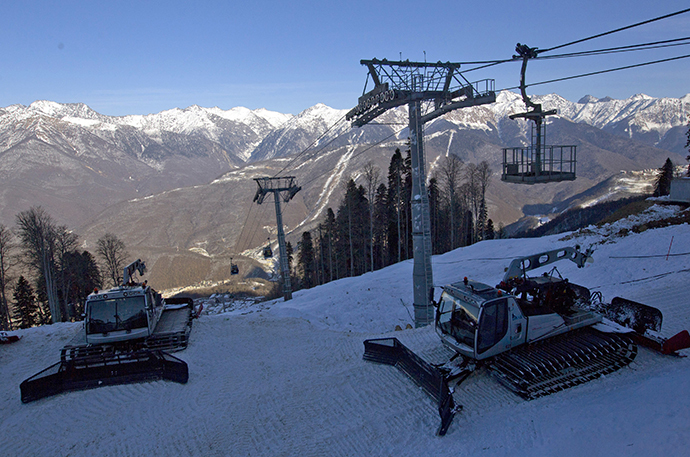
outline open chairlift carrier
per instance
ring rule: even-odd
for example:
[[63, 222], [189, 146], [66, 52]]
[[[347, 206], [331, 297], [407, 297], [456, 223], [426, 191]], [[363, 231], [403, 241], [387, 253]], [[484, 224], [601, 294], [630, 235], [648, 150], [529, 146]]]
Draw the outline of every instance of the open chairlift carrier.
[[524, 113], [520, 113], [509, 116], [510, 119], [523, 118], [531, 121], [530, 147], [519, 147], [503, 148], [503, 159], [501, 180], [506, 182], [526, 184], [544, 183], [576, 180], [576, 145], [546, 145], [546, 116], [557, 114], [556, 110], [543, 111], [541, 104], [533, 103], [526, 93], [525, 75], [528, 59], [537, 57], [538, 49], [529, 47], [518, 43], [516, 47], [517, 55], [513, 58], [522, 58], [521, 76], [520, 87], [523, 100], [529, 110]]

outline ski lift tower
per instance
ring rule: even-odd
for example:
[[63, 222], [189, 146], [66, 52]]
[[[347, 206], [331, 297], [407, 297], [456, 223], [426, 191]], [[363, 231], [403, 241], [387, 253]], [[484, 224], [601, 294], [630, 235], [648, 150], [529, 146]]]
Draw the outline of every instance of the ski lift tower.
[[368, 93], [365, 82], [364, 94], [358, 100], [358, 105], [347, 113], [346, 117], [354, 126], [361, 127], [390, 109], [407, 104], [409, 111], [409, 123], [412, 175], [412, 195], [413, 253], [414, 257], [413, 282], [415, 326], [420, 327], [432, 323], [434, 314], [430, 296], [433, 286], [431, 259], [432, 254], [428, 196], [426, 188], [426, 164], [423, 146], [423, 124], [453, 110], [495, 102], [494, 80], [487, 79], [478, 82], [470, 83], [459, 70], [461, 64], [448, 62], [429, 63], [425, 62], [374, 60], [360, 60], [368, 68], [367, 83], [370, 76], [374, 86]]
[[261, 204], [268, 193], [273, 193], [274, 197], [276, 213], [278, 240], [279, 244], [281, 273], [283, 278], [283, 289], [284, 301], [292, 300], [292, 292], [290, 276], [282, 218], [280, 203], [281, 196], [285, 202], [290, 201], [301, 188], [296, 185], [295, 177], [265, 177], [263, 178], [254, 178], [258, 185], [258, 188], [253, 200], [258, 204]]

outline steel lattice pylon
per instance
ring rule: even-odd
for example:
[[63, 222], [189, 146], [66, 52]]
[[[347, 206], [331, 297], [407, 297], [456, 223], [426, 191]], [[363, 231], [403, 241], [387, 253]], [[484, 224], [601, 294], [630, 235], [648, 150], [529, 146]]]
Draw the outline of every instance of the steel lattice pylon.
[[[412, 175], [412, 226], [414, 264], [413, 271], [413, 283], [415, 326], [424, 326], [433, 322], [434, 313], [430, 295], [433, 288], [433, 276], [431, 262], [432, 253], [428, 194], [426, 188], [426, 164], [423, 145], [423, 124], [455, 109], [493, 103], [495, 99], [494, 80], [488, 79], [472, 83], [466, 80], [459, 70], [460, 63], [434, 63], [402, 61], [391, 61], [374, 59], [361, 61], [368, 69], [375, 88], [360, 96], [358, 105], [347, 113], [346, 117], [354, 126], [361, 127], [390, 109], [407, 104], [409, 111], [409, 121]], [[423, 102], [433, 102], [425, 114], [422, 110]]]
[[263, 178], [254, 178], [258, 185], [258, 188], [253, 201], [260, 205], [264, 201], [265, 197], [268, 193], [272, 193], [274, 196], [280, 257], [281, 272], [283, 279], [283, 287], [284, 301], [292, 300], [292, 292], [289, 267], [287, 255], [280, 203], [281, 196], [286, 203], [302, 188], [296, 185], [295, 177], [265, 177]]

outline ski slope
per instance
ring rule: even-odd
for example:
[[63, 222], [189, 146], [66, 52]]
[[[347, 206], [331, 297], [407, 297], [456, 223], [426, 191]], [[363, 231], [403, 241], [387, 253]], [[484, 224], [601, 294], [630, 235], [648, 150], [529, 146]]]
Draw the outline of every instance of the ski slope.
[[[59, 350], [82, 326], [78, 323], [64, 323], [15, 332], [23, 337], [18, 343], [0, 346], [0, 454], [16, 456], [404, 456], [603, 455], [654, 456], [685, 455], [690, 444], [690, 358], [661, 356], [642, 348], [633, 364], [603, 378], [536, 400], [524, 401], [498, 384], [488, 373], [479, 370], [455, 391], [455, 402], [463, 405], [444, 437], [434, 436], [440, 420], [433, 401], [395, 368], [362, 361], [363, 339], [392, 335], [430, 361], [441, 361], [450, 355], [430, 327], [393, 331], [412, 323], [412, 260], [361, 277], [344, 279], [294, 294], [294, 300], [230, 306], [228, 312], [202, 315], [194, 324], [187, 350], [174, 354], [189, 363], [189, 382], [184, 385], [162, 381], [66, 393], [27, 404], [20, 403], [19, 383], [59, 359]], [[619, 237], [613, 235], [624, 223], [598, 229], [591, 227], [587, 235], [486, 241], [432, 258], [436, 286], [467, 277], [490, 284], [498, 284], [511, 258], [576, 244], [595, 245], [594, 262], [579, 270], [571, 261], [555, 264], [563, 277], [601, 292], [607, 300], [619, 295], [657, 307], [664, 312], [663, 336], [669, 336], [690, 326], [690, 301], [687, 288], [690, 268], [690, 226], [685, 224]], [[679, 210], [673, 207], [654, 207], [658, 215]]]

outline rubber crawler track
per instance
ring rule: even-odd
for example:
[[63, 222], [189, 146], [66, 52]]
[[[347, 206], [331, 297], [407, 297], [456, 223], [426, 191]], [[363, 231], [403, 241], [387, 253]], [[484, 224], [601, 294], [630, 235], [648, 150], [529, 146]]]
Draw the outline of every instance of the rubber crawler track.
[[502, 384], [525, 399], [533, 399], [559, 391], [597, 378], [617, 370], [633, 361], [637, 353], [637, 346], [629, 338], [620, 334], [599, 332], [591, 328], [587, 328], [517, 348], [496, 358], [491, 368]]

